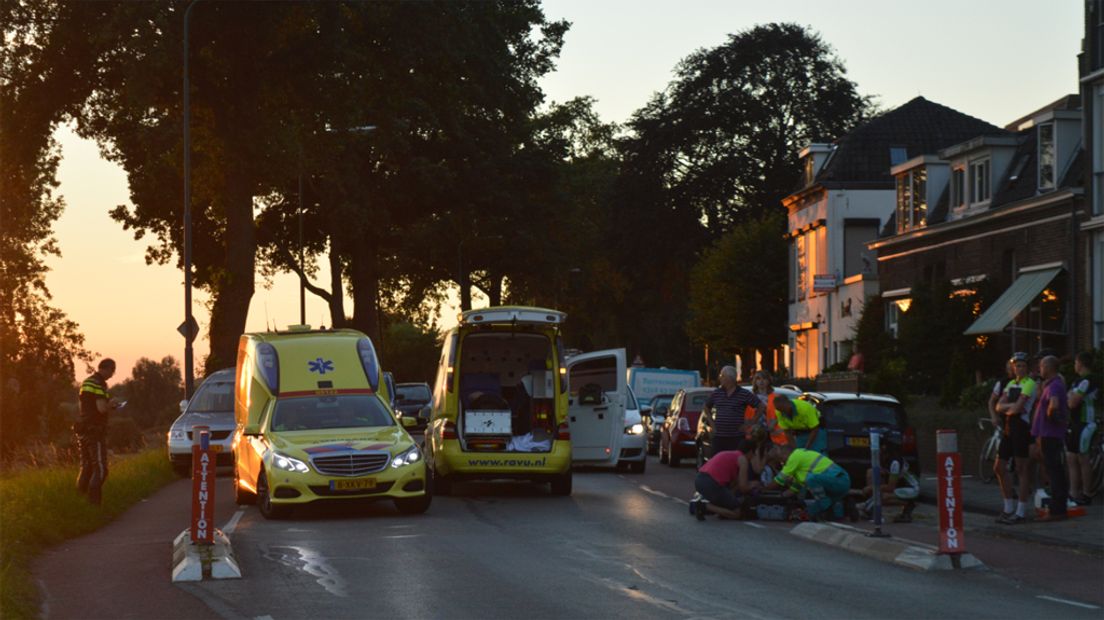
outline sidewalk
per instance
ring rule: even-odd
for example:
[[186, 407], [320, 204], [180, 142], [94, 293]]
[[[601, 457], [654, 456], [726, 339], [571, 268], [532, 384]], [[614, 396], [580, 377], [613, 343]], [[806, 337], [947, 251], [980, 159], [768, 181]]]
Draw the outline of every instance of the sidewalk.
[[[1092, 505], [1084, 507], [1087, 513], [1083, 516], [1072, 517], [1066, 521], [1055, 523], [1034, 523], [1030, 519], [1034, 512], [1034, 503], [1029, 504], [1029, 522], [1018, 525], [1004, 525], [995, 523], [993, 519], [999, 512], [1002, 505], [999, 487], [996, 481], [987, 484], [972, 476], [965, 476], [961, 481], [963, 510], [968, 513], [974, 513], [978, 516], [967, 521], [967, 530], [973, 530], [993, 537], [1008, 538], [1040, 544], [1063, 547], [1098, 556], [1104, 556], [1104, 496], [1098, 494]], [[935, 506], [937, 499], [937, 479], [932, 476], [921, 476], [921, 502]]]

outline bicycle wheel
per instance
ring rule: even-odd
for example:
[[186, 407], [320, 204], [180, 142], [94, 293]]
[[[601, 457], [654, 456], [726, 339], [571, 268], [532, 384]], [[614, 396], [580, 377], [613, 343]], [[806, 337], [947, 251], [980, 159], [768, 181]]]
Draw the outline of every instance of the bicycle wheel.
[[1104, 448], [1100, 443], [1096, 443], [1093, 448], [1090, 455], [1091, 471], [1092, 476], [1089, 487], [1086, 490], [1086, 495], [1093, 497], [1099, 492], [1104, 484]]
[[995, 436], [991, 436], [983, 445], [979, 455], [978, 477], [984, 483], [989, 483], [993, 481], [995, 477], [994, 468], [996, 458], [999, 450], [998, 440]]

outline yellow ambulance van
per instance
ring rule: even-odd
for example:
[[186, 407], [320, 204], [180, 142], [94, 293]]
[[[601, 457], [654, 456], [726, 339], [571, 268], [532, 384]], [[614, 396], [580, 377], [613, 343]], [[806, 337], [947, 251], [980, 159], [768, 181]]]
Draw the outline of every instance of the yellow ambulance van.
[[240, 339], [235, 377], [234, 489], [238, 504], [256, 503], [265, 518], [285, 518], [293, 507], [319, 500], [365, 499], [390, 499], [402, 513], [421, 513], [428, 509], [431, 499], [422, 452], [390, 409], [379, 360], [370, 338], [353, 329], [315, 330], [305, 326], [293, 326], [286, 332], [245, 333]]

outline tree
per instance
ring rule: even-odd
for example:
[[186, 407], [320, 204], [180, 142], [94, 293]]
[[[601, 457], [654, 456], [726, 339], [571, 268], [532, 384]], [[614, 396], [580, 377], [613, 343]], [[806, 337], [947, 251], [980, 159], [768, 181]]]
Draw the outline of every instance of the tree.
[[[780, 200], [795, 189], [800, 171], [797, 152], [808, 143], [841, 136], [861, 121], [870, 107], [846, 76], [845, 69], [820, 36], [794, 24], [766, 24], [732, 35], [724, 45], [696, 52], [678, 64], [675, 80], [629, 121], [630, 136], [622, 142], [624, 168], [615, 204], [616, 220], [625, 223], [618, 250], [618, 264], [633, 264], [631, 287], [621, 312], [647, 335], [648, 342], [639, 345], [649, 358], [688, 360], [688, 337], [669, 325], [686, 325], [689, 270], [701, 250], [736, 224], [781, 211]], [[752, 265], [732, 267], [765, 271], [778, 281], [785, 281], [786, 261], [757, 261]], [[758, 317], [763, 324], [785, 324], [785, 313], [774, 306], [775, 314]]]
[[770, 370], [770, 351], [785, 338], [785, 322], [769, 320], [786, 313], [785, 280], [763, 266], [786, 262], [785, 245], [779, 242], [784, 228], [785, 217], [777, 212], [740, 225], [722, 237], [704, 252], [691, 273], [687, 331], [696, 341], [707, 344], [713, 349], [731, 352], [749, 348], [758, 350]]
[[129, 403], [121, 412], [136, 421], [140, 428], [147, 429], [169, 424], [179, 413], [178, 403], [184, 397], [181, 368], [176, 360], [170, 356], [166, 356], [158, 362], [144, 357], [138, 360], [132, 370], [131, 375], [120, 387], [125, 393]]

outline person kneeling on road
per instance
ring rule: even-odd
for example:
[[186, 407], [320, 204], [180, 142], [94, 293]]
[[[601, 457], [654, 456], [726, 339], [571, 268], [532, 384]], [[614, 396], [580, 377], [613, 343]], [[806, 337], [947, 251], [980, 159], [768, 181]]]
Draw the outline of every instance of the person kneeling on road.
[[759, 480], [749, 480], [752, 473], [748, 458], [740, 451], [736, 450], [717, 453], [701, 467], [695, 480], [695, 486], [698, 496], [690, 504], [698, 520], [704, 520], [705, 514], [709, 512], [733, 519], [740, 519], [739, 509], [743, 501], [760, 488]]
[[[920, 493], [920, 483], [916, 476], [911, 473], [907, 461], [901, 456], [899, 443], [887, 442], [881, 450], [881, 464], [883, 475], [881, 487], [882, 506], [897, 505], [903, 506], [901, 512], [892, 520], [896, 523], [908, 523], [912, 521], [912, 514]], [[873, 469], [866, 469], [866, 485], [863, 490], [864, 496], [870, 498], [859, 507], [865, 516], [869, 516], [873, 510]]]
[[769, 489], [781, 488], [785, 489], [783, 496], [796, 496], [803, 490], [808, 490], [812, 497], [811, 501], [806, 502], [809, 519], [815, 519], [831, 510], [831, 516], [841, 520], [844, 516], [844, 501], [850, 491], [851, 481], [846, 471], [823, 454], [815, 451], [800, 448], [796, 449], [787, 446], [773, 449], [775, 463], [783, 463], [780, 473], [764, 488]]

